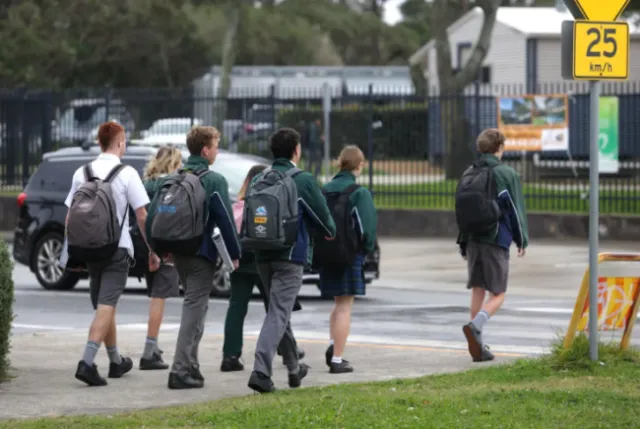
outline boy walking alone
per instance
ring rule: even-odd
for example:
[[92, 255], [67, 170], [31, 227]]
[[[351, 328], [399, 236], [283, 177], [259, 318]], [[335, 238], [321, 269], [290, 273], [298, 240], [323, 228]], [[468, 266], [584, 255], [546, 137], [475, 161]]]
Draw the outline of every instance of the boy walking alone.
[[[458, 238], [461, 254], [467, 262], [469, 280], [467, 286], [471, 291], [470, 322], [463, 326], [463, 331], [468, 343], [468, 348], [474, 362], [489, 361], [495, 359], [482, 337], [484, 326], [503, 304], [507, 287], [509, 264], [509, 249], [513, 241], [517, 245], [519, 258], [524, 256], [528, 245], [527, 220], [522, 188], [518, 173], [511, 167], [500, 162], [505, 149], [505, 137], [498, 129], [486, 129], [477, 138], [477, 147], [482, 156], [465, 171], [456, 191], [456, 216], [460, 232]], [[490, 297], [485, 300], [488, 291]]]

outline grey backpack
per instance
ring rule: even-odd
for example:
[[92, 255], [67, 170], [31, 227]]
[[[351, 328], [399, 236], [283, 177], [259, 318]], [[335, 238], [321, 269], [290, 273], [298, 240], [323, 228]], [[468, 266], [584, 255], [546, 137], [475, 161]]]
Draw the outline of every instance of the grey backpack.
[[209, 169], [205, 168], [197, 171], [191, 171], [182, 169], [166, 177], [155, 194], [151, 204], [153, 212], [148, 215], [152, 216], [150, 223], [150, 236], [154, 250], [158, 253], [171, 253], [189, 255], [194, 255], [198, 253], [203, 239], [208, 216], [206, 191], [201, 182], [202, 177], [209, 173]]
[[112, 169], [103, 181], [94, 175], [91, 166], [87, 164], [84, 168], [85, 181], [74, 194], [69, 210], [67, 228], [67, 237], [69, 258], [84, 263], [109, 260], [117, 250], [128, 208], [124, 212], [122, 221], [118, 220], [116, 205], [113, 195], [111, 184], [113, 180], [126, 165], [120, 164]]
[[303, 171], [297, 168], [293, 168], [284, 173], [274, 169], [267, 169], [263, 174], [251, 187], [245, 197], [245, 201], [241, 234], [241, 243], [255, 250], [287, 250], [295, 244], [297, 238], [298, 224], [298, 197], [297, 190], [293, 177]]

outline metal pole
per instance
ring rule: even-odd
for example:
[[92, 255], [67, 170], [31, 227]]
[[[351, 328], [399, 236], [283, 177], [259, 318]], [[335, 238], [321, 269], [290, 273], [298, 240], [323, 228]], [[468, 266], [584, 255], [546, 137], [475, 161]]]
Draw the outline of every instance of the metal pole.
[[332, 105], [329, 83], [323, 83], [323, 122], [324, 145], [323, 168], [324, 174], [329, 180], [331, 175], [330, 166], [330, 133], [331, 129], [330, 124], [330, 116]]
[[598, 360], [598, 289], [598, 260], [599, 218], [599, 100], [601, 89], [601, 83], [598, 81], [590, 81], [590, 164], [589, 172], [590, 181], [589, 206], [590, 210], [589, 215], [589, 337], [590, 359], [594, 361]]

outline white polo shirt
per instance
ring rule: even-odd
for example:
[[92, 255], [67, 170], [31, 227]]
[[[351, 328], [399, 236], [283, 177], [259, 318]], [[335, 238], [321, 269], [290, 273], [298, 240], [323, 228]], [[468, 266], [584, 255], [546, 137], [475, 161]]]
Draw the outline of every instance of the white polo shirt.
[[[138, 172], [132, 166], [128, 166], [122, 169], [112, 182], [113, 196], [118, 217], [118, 222], [123, 224], [119, 247], [127, 249], [130, 256], [134, 258], [134, 250], [132, 240], [129, 231], [129, 214], [126, 206], [129, 206], [135, 210], [150, 203], [148, 196]], [[103, 153], [96, 158], [91, 164], [91, 167], [95, 176], [101, 179], [105, 179], [109, 172], [117, 165], [121, 163], [120, 159], [116, 155]], [[70, 191], [65, 201], [65, 206], [70, 207], [74, 195], [77, 190], [85, 181], [84, 165], [74, 172]], [[124, 216], [124, 224], [122, 220]]]

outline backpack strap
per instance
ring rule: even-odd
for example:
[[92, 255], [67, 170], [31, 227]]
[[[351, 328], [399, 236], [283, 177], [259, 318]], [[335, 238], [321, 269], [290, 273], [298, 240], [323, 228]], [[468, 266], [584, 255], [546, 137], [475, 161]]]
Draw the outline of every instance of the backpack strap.
[[111, 170], [108, 174], [104, 180], [104, 182], [110, 183], [126, 166], [125, 164], [120, 163]]
[[87, 163], [84, 167], [83, 172], [84, 170], [85, 181], [89, 181], [95, 177], [93, 173], [93, 171], [91, 167], [91, 163]]
[[208, 168], [205, 168], [192, 172], [196, 175], [201, 179], [205, 176], [211, 172], [212, 171]]
[[285, 172], [285, 175], [292, 178], [299, 174], [303, 172], [304, 171], [296, 167], [293, 167]]
[[354, 183], [350, 185], [341, 192], [341, 194], [348, 195], [352, 194], [355, 191], [362, 186], [356, 183]]

